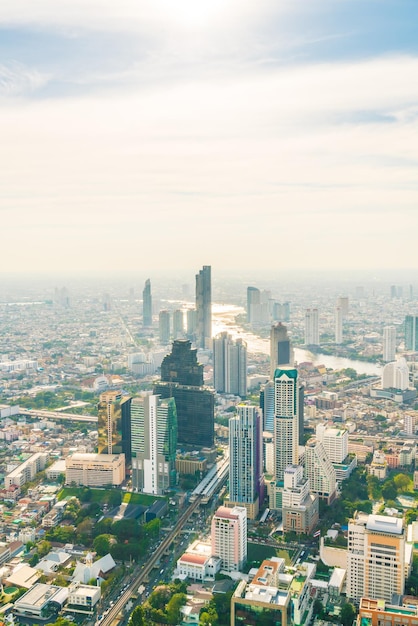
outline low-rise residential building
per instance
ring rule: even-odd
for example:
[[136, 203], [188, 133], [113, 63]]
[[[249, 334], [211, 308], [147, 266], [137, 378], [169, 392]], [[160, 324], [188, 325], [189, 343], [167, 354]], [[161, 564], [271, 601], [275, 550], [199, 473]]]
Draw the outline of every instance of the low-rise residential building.
[[358, 626], [417, 626], [418, 622], [418, 606], [409, 604], [400, 606], [390, 603], [382, 599], [368, 598], [361, 598], [356, 624]]
[[44, 469], [45, 467], [48, 456], [47, 454], [38, 452], [38, 453], [32, 455], [25, 461], [9, 472], [5, 478], [5, 488], [9, 489], [11, 485], [16, 485], [20, 487], [33, 479], [37, 473]]

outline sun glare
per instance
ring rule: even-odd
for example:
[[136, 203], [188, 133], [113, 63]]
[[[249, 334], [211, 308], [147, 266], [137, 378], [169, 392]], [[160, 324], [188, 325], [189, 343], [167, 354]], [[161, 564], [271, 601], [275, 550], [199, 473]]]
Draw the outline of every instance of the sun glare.
[[189, 28], [198, 27], [203, 27], [207, 24], [225, 15], [231, 4], [228, 0], [161, 0], [158, 4], [166, 16], [171, 20], [175, 21], [179, 24]]

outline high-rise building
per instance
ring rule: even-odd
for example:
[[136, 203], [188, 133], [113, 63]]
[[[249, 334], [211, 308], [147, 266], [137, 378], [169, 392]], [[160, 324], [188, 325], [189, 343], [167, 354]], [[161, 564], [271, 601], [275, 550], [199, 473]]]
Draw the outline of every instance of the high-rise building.
[[241, 339], [234, 340], [227, 332], [224, 332], [213, 339], [213, 357], [214, 379], [214, 387], [217, 392], [233, 394], [244, 398], [247, 394], [247, 350], [245, 342]]
[[388, 362], [395, 361], [396, 353], [396, 326], [386, 326], [383, 330], [383, 361]]
[[312, 345], [319, 346], [319, 326], [318, 311], [317, 307], [312, 309], [307, 309], [305, 313], [305, 344], [309, 346]]
[[274, 429], [274, 381], [272, 380], [262, 386], [260, 393], [260, 407], [262, 411], [263, 415], [263, 430], [268, 432], [273, 433]]
[[274, 379], [275, 370], [283, 366], [293, 366], [294, 362], [294, 353], [288, 336], [287, 327], [280, 322], [271, 326], [270, 335], [270, 380]]
[[309, 484], [309, 479], [304, 476], [303, 467], [298, 465], [290, 465], [285, 469], [284, 476], [284, 485], [282, 493], [282, 512], [283, 528], [284, 532], [294, 532], [307, 534], [311, 533], [317, 524], [319, 519], [319, 504], [318, 495], [310, 493]]
[[98, 409], [98, 454], [118, 454], [122, 452], [122, 422], [122, 416], [121, 411], [122, 395], [120, 391], [115, 391], [111, 390], [102, 393], [99, 398]]
[[393, 594], [403, 595], [405, 580], [405, 530], [403, 520], [399, 518], [380, 515], [375, 515], [359, 512], [349, 521], [348, 530], [347, 577], [347, 598], [358, 602], [362, 597], [384, 600], [391, 603]]
[[349, 297], [347, 296], [340, 296], [337, 298], [337, 302], [336, 306], [341, 308], [342, 313], [343, 317], [347, 316], [349, 311]]
[[298, 465], [299, 429], [299, 396], [298, 373], [295, 368], [287, 367], [277, 368], [274, 374], [275, 407], [274, 424], [274, 435], [275, 477], [276, 481], [283, 481], [285, 468], [289, 465]]
[[173, 338], [175, 339], [184, 338], [184, 315], [182, 309], [178, 309], [173, 312]]
[[229, 419], [229, 497], [230, 503], [239, 506], [244, 506], [247, 510], [247, 517], [252, 520], [257, 517], [260, 505], [263, 501], [264, 497], [263, 469], [262, 464], [262, 421], [261, 412], [257, 407], [239, 403], [237, 407], [237, 415]]
[[261, 294], [259, 289], [255, 287], [249, 286], [247, 289], [247, 322], [251, 323], [255, 321], [256, 313], [256, 307], [259, 307], [261, 302]]
[[192, 350], [190, 340], [175, 340], [173, 343], [172, 352], [163, 359], [161, 366], [161, 382], [157, 382], [154, 386], [154, 392], [164, 398], [174, 397], [176, 403], [178, 427], [178, 442], [185, 445], [200, 447], [212, 447], [214, 440], [214, 392], [203, 386], [203, 366], [197, 362], [197, 349]]
[[239, 571], [245, 564], [247, 557], [247, 512], [245, 507], [239, 507], [229, 508], [222, 506], [217, 509], [212, 519], [211, 530], [212, 555], [219, 557], [222, 561], [221, 569], [228, 571]]
[[151, 284], [150, 279], [146, 279], [143, 291], [143, 326], [147, 327], [152, 325], [152, 303]]
[[161, 310], [159, 314], [159, 339], [161, 344], [165, 344], [169, 343], [170, 339], [170, 312], [167, 310]]
[[186, 323], [186, 330], [187, 338], [192, 341], [195, 341], [196, 337], [197, 327], [197, 313], [196, 309], [188, 309], [187, 311], [186, 318], [187, 322]]
[[203, 267], [196, 276], [196, 299], [197, 321], [197, 342], [198, 348], [211, 348], [212, 328], [211, 283], [211, 266], [203, 266]]
[[407, 315], [405, 318], [405, 346], [406, 350], [417, 352], [418, 350], [418, 315]]
[[314, 437], [306, 443], [305, 450], [305, 456], [304, 460], [305, 474], [309, 480], [311, 492], [317, 494], [320, 499], [324, 500], [328, 504], [332, 503], [336, 496], [337, 483], [336, 482], [336, 471], [331, 461], [327, 455], [323, 444]]
[[341, 428], [330, 428], [323, 424], [318, 424], [316, 428], [316, 437], [323, 445], [327, 456], [332, 463], [341, 463], [348, 457], [348, 430]]
[[161, 400], [158, 396], [149, 394], [142, 397], [133, 398], [131, 404], [132, 471], [132, 486], [136, 491], [159, 495], [163, 494], [168, 489], [174, 486], [176, 481], [175, 460], [177, 444], [177, 419], [175, 402], [173, 398]]
[[343, 341], [343, 313], [342, 308], [337, 306], [335, 310], [335, 343], [340, 345]]
[[401, 357], [396, 361], [392, 362], [385, 365], [382, 372], [382, 389], [395, 389], [403, 391], [410, 387], [409, 378], [409, 368], [406, 359]]

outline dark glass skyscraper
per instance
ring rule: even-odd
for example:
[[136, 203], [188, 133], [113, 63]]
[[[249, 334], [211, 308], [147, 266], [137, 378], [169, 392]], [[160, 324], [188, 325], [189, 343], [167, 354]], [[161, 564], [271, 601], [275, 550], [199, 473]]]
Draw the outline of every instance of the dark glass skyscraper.
[[214, 439], [214, 394], [210, 389], [203, 387], [203, 366], [197, 362], [197, 350], [192, 350], [190, 340], [175, 340], [173, 343], [172, 352], [164, 358], [161, 367], [161, 382], [154, 384], [154, 393], [159, 395], [163, 398], [174, 397], [177, 411], [178, 431], [178, 440], [179, 444], [201, 447], [212, 447]]
[[212, 326], [211, 290], [211, 266], [203, 266], [203, 267], [196, 276], [196, 299], [197, 321], [197, 346], [200, 348], [211, 348]]
[[150, 279], [147, 279], [143, 291], [143, 326], [152, 326], [152, 305], [151, 284]]

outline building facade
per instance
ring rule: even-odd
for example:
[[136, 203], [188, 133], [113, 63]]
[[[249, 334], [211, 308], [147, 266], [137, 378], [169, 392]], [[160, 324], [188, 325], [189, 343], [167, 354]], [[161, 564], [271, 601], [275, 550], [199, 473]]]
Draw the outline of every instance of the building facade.
[[229, 508], [222, 506], [217, 509], [212, 519], [211, 530], [212, 555], [218, 557], [222, 560], [221, 569], [227, 571], [239, 571], [245, 563], [247, 558], [247, 512], [245, 507], [239, 507]]
[[252, 519], [256, 518], [264, 498], [264, 489], [262, 459], [262, 420], [261, 413], [257, 407], [241, 404], [237, 408], [237, 415], [229, 419], [229, 499], [232, 504], [247, 508], [247, 518]]
[[384, 327], [383, 332], [383, 362], [390, 362], [395, 361], [396, 355], [396, 327], [392, 325]]
[[66, 459], [66, 468], [65, 481], [68, 486], [74, 483], [79, 486], [102, 487], [111, 486], [120, 486], [123, 482], [125, 478], [125, 458], [124, 454], [113, 455], [109, 454], [81, 453], [76, 453]]
[[175, 461], [177, 442], [177, 418], [175, 402], [173, 398], [162, 400], [156, 395], [149, 395], [133, 398], [131, 404], [132, 469], [132, 486], [136, 491], [159, 495], [163, 494], [166, 490], [175, 485], [176, 479]]
[[294, 363], [294, 356], [293, 349], [291, 345], [286, 326], [280, 322], [272, 325], [270, 332], [270, 379], [274, 381], [275, 370], [283, 366], [289, 366], [293, 367]]
[[274, 457], [275, 477], [276, 481], [283, 481], [284, 477], [284, 471], [288, 465], [298, 465], [299, 431], [299, 396], [298, 373], [296, 369], [290, 367], [286, 368], [277, 368], [274, 375], [275, 410], [274, 419]]
[[213, 339], [213, 357], [214, 379], [214, 388], [219, 393], [224, 393], [233, 394], [244, 398], [247, 394], [247, 350], [246, 343], [241, 339], [233, 340], [228, 333], [224, 332]]
[[211, 266], [203, 266], [203, 267], [196, 276], [196, 300], [197, 322], [197, 343], [198, 347], [203, 349], [211, 347], [212, 329], [212, 316], [211, 293]]
[[312, 309], [307, 309], [305, 313], [305, 344], [309, 346], [310, 345], [319, 345], [319, 322], [318, 311], [317, 307]]
[[334, 467], [326, 452], [323, 444], [314, 437], [306, 443], [305, 450], [305, 456], [304, 460], [305, 474], [309, 480], [311, 492], [316, 493], [320, 499], [325, 500], [329, 505], [336, 497], [337, 493], [336, 472]]
[[405, 346], [406, 350], [417, 352], [418, 350], [418, 315], [407, 315], [405, 318], [404, 328], [405, 332]]
[[146, 279], [143, 291], [143, 326], [146, 327], [152, 326], [152, 303], [151, 284], [150, 279]]

